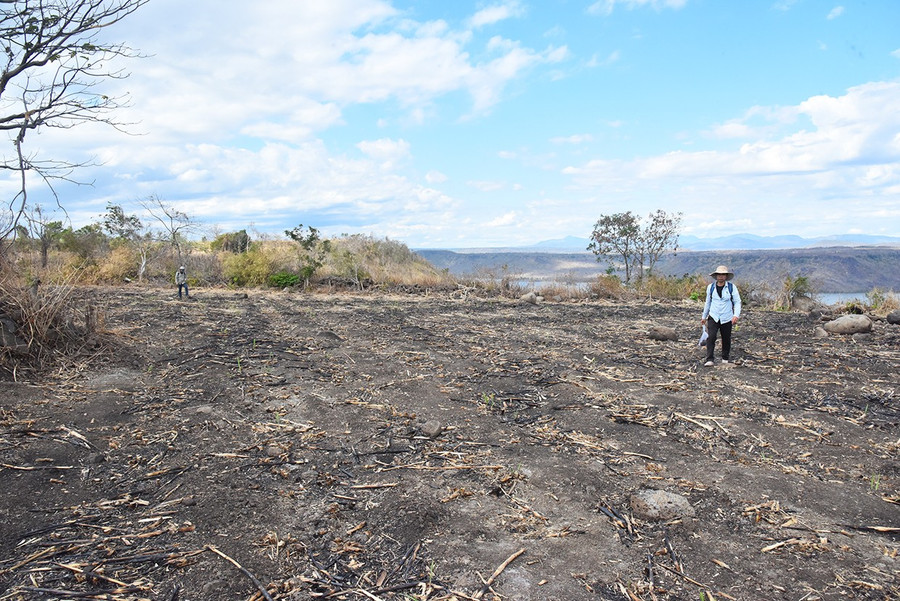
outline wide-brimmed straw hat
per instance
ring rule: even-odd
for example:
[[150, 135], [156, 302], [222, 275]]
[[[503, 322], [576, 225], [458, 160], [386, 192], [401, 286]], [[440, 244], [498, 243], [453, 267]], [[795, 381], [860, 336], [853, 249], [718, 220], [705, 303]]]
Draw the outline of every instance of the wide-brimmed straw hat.
[[711, 278], [714, 277], [718, 274], [724, 274], [727, 276], [726, 279], [729, 280], [733, 279], [734, 273], [728, 269], [728, 267], [724, 265], [719, 265], [713, 273], [709, 274]]

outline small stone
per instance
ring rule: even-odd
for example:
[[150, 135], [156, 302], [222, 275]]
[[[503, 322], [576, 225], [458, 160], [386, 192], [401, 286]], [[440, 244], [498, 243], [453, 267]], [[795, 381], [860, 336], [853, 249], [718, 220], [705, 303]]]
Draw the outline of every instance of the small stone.
[[443, 432], [444, 428], [443, 424], [436, 420], [429, 420], [424, 423], [421, 428], [422, 434], [427, 437], [432, 439], [436, 438]]
[[649, 338], [660, 341], [678, 341], [678, 336], [677, 331], [673, 328], [664, 326], [652, 326], [648, 333]]
[[279, 457], [283, 453], [283, 449], [277, 445], [268, 445], [265, 450], [267, 457]]
[[522, 295], [520, 298], [521, 301], [527, 303], [537, 305], [539, 301], [539, 296], [532, 291]]
[[656, 521], [670, 520], [677, 518], [689, 518], [695, 516], [695, 511], [686, 498], [680, 495], [660, 490], [643, 490], [630, 496], [630, 505], [636, 517], [647, 520]]
[[828, 337], [828, 332], [822, 327], [819, 326], [814, 329], [813, 334], [813, 338], [817, 339], [826, 338]]

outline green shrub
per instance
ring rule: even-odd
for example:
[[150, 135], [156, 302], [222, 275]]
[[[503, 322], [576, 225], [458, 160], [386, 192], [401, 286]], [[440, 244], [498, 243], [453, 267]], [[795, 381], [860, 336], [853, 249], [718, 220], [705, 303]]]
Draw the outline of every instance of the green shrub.
[[223, 266], [223, 274], [228, 284], [236, 286], [262, 286], [266, 284], [270, 275], [274, 272], [272, 259], [269, 255], [252, 247], [249, 252], [237, 254], [228, 253], [222, 258]]
[[841, 311], [842, 313], [853, 314], [865, 314], [866, 312], [865, 306], [860, 303], [856, 301], [848, 301], [843, 304]]
[[284, 271], [280, 271], [280, 272], [270, 275], [268, 281], [269, 285], [276, 288], [284, 288], [293, 287], [300, 283], [301, 279], [299, 275]]
[[787, 274], [781, 285], [781, 289], [775, 296], [774, 308], [777, 310], [790, 310], [793, 306], [794, 299], [798, 297], [811, 297], [814, 291], [809, 278], [805, 276], [798, 276], [794, 278]]

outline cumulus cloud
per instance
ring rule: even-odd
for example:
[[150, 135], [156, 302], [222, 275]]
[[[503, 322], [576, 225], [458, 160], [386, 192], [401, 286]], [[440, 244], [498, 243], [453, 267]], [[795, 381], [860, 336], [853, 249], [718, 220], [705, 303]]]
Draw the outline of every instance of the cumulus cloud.
[[474, 28], [478, 28], [493, 24], [511, 18], [517, 17], [524, 14], [524, 9], [518, 1], [512, 1], [504, 3], [493, 5], [480, 10], [471, 17], [469, 21], [470, 26]]
[[[474, 112], [484, 111], [499, 102], [507, 84], [534, 66], [566, 60], [568, 52], [565, 46], [534, 50], [498, 36], [479, 49], [470, 31], [454, 29], [443, 21], [416, 22], [405, 20], [390, 3], [378, 0], [337, 0], [325, 3], [271, 1], [248, 12], [243, 5], [197, 0], [186, 5], [175, 0], [160, 0], [147, 6], [148, 19], [163, 19], [167, 10], [191, 27], [147, 30], [132, 23], [123, 24], [124, 35], [151, 58], [125, 84], [135, 102], [132, 113], [138, 114], [144, 131], [180, 138], [186, 134], [221, 135], [243, 129], [245, 134], [269, 138], [285, 127], [281, 139], [304, 137], [340, 122], [345, 106], [394, 101], [420, 122], [426, 117], [420, 111], [442, 96], [461, 91], [471, 96]], [[506, 2], [481, 10], [471, 22], [483, 25], [522, 13], [519, 2]], [[217, 35], [222, 31], [237, 32], [230, 36]]]
[[[866, 199], [866, 214], [897, 207], [900, 179], [900, 82], [875, 82], [851, 88], [842, 96], [814, 96], [792, 107], [755, 108], [754, 116], [766, 115], [774, 122], [769, 136], [723, 150], [678, 151], [631, 160], [596, 159], [562, 170], [583, 190], [603, 189], [606, 199], [646, 197], [646, 210], [664, 198], [670, 203], [683, 205], [686, 213], [693, 213], [691, 221], [703, 222], [703, 214], [750, 203], [762, 214], [808, 211], [814, 212], [822, 190], [829, 189], [829, 198]], [[717, 128], [720, 133], [740, 136], [748, 134], [748, 127], [736, 121]], [[835, 227], [844, 228], [837, 215], [845, 215], [845, 208], [832, 208]], [[784, 132], [790, 114], [794, 130]], [[858, 206], [854, 219], [865, 219]]]
[[392, 164], [397, 161], [407, 159], [410, 155], [410, 144], [404, 140], [394, 140], [387, 138], [371, 141], [363, 141], [357, 144], [357, 147], [365, 154], [379, 161]]
[[[502, 101], [507, 84], [541, 66], [567, 61], [570, 53], [565, 45], [536, 49], [500, 36], [479, 39], [473, 30], [525, 14], [520, 1], [495, 2], [458, 25], [439, 20], [414, 21], [384, 0], [334, 0], [326, 3], [273, 0], [247, 11], [245, 6], [208, 0], [156, 0], [143, 8], [140, 20], [122, 22], [118, 34], [149, 57], [125, 68], [133, 70], [131, 78], [117, 82], [133, 101], [126, 114], [136, 138], [88, 124], [75, 136], [50, 129], [35, 140], [75, 163], [95, 157], [101, 165], [78, 172], [82, 181], [98, 181], [93, 190], [77, 192], [93, 218], [109, 199], [118, 202], [156, 194], [201, 220], [215, 221], [223, 227], [272, 224], [301, 212], [306, 222], [369, 226], [394, 234], [417, 231], [416, 220], [428, 225], [439, 235], [459, 201], [434, 188], [448, 179], [436, 169], [417, 176], [409, 141], [389, 136], [324, 143], [326, 131], [358, 124], [366, 108], [377, 106], [370, 123], [378, 128], [418, 126], [437, 116], [436, 104], [450, 95], [470, 98], [449, 119], [476, 117]], [[169, 23], [175, 13], [184, 27], [147, 28], [146, 23]], [[504, 184], [475, 182], [480, 189], [493, 190]], [[71, 204], [73, 219], [83, 213]], [[353, 157], [354, 146], [363, 156]]]

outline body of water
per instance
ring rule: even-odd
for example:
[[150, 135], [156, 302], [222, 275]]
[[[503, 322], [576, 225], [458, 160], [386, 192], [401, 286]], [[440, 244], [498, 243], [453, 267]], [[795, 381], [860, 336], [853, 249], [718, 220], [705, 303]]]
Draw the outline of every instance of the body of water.
[[854, 301], [864, 303], [867, 301], [867, 292], [842, 292], [840, 293], [821, 293], [815, 295], [816, 300], [827, 305], [832, 305], [845, 303]]

